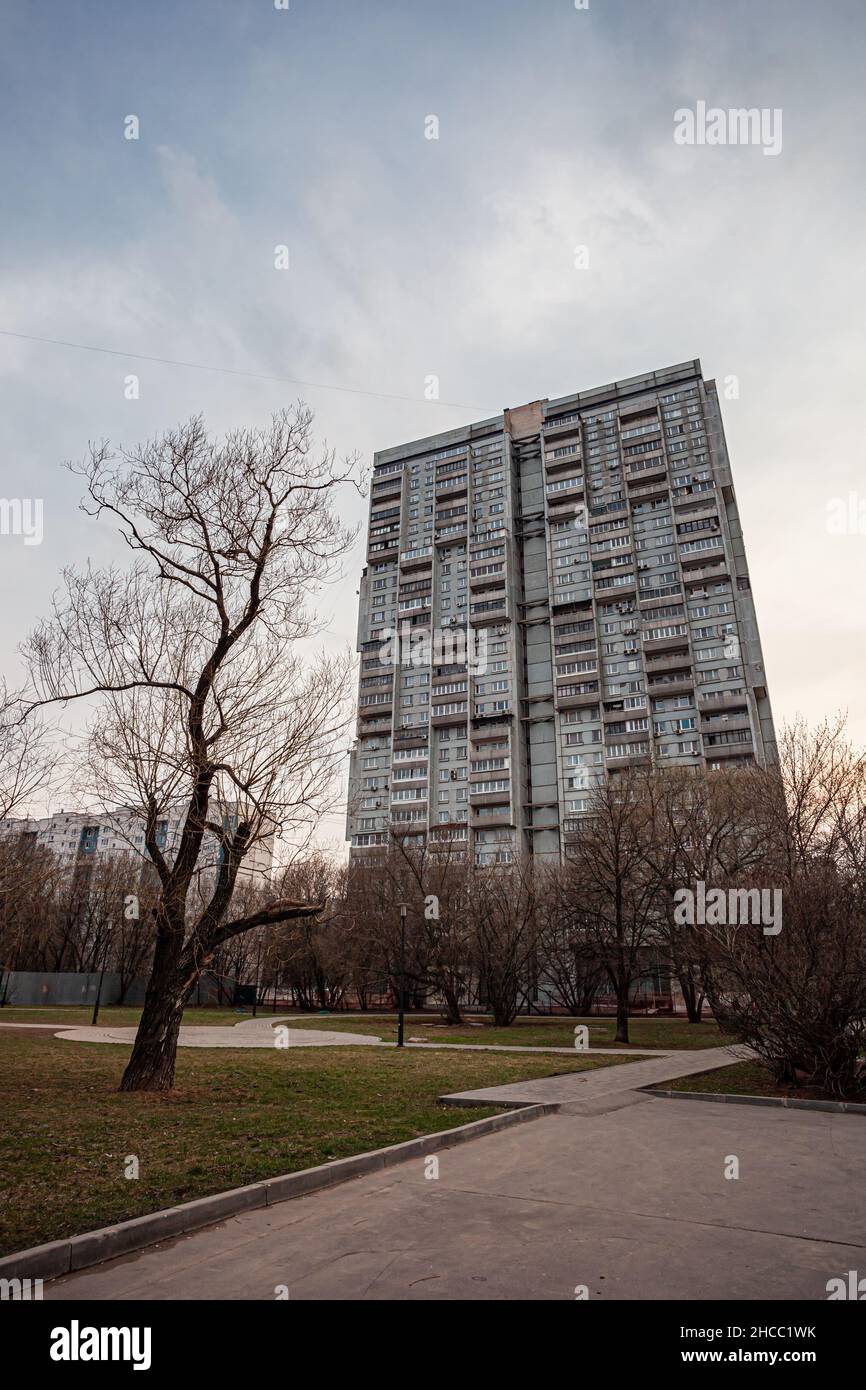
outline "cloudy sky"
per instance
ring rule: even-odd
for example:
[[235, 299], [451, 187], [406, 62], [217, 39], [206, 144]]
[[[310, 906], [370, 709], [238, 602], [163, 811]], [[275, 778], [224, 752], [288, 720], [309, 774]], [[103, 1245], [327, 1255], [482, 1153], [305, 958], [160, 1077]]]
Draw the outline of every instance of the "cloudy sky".
[[[260, 423], [299, 394], [315, 408], [319, 433], [340, 452], [371, 452], [543, 396], [555, 396], [698, 356], [708, 377], [737, 379], [725, 418], [776, 721], [847, 709], [855, 737], [866, 742], [863, 600], [866, 576], [866, 452], [864, 396], [864, 98], [866, 10], [859, 0], [590, 0], [586, 10], [567, 0], [296, 0], [283, 10], [269, 0], [88, 0], [86, 6], [3, 1], [0, 52], [3, 216], [0, 220], [0, 497], [45, 499], [42, 545], [0, 534], [2, 669], [16, 676], [16, 646], [46, 606], [63, 565], [119, 554], [111, 529], [78, 513], [79, 483], [60, 468], [97, 437], [132, 443], [202, 411], [214, 433]], [[774, 158], [757, 145], [677, 145], [673, 113], [699, 103], [782, 111], [782, 151]], [[342, 584], [328, 592], [331, 644], [353, 640], [360, 543]], [[841, 535], [827, 527], [833, 500], [853, 496], [854, 513]], [[439, 377], [440, 401], [424, 400], [427, 376]], [[276, 245], [289, 246], [290, 269], [274, 268]], [[125, 399], [124, 377], [139, 376], [139, 400]], [[138, 117], [139, 139], [124, 139], [128, 116]], [[587, 247], [589, 267], [575, 267], [575, 246]], [[338, 844], [343, 824], [335, 817], [325, 832]]]

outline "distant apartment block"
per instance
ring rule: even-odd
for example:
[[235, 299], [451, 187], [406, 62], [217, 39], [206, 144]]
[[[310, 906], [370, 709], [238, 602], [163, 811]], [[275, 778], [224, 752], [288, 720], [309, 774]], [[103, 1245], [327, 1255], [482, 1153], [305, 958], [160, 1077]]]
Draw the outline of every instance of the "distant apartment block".
[[[51, 851], [70, 872], [98, 861], [128, 855], [141, 859], [142, 867], [150, 863], [144, 841], [144, 830], [140, 815], [122, 809], [112, 813], [95, 811], [87, 812], [64, 811], [38, 819], [10, 818], [0, 821], [0, 838], [25, 835], [36, 844]], [[171, 811], [157, 822], [157, 844], [170, 863], [179, 846], [185, 812]], [[273, 837], [267, 837], [253, 846], [242, 867], [242, 874], [270, 875], [273, 851]], [[200, 875], [215, 876], [221, 861], [222, 850], [217, 838], [212, 832], [205, 832], [197, 870]]]
[[367, 559], [360, 586], [357, 741], [351, 757], [347, 833], [354, 857], [381, 849], [394, 834], [461, 842], [478, 865], [509, 861], [515, 854], [558, 856], [586, 811], [593, 784], [634, 765], [735, 767], [775, 758], [774, 731], [745, 551], [716, 387], [696, 360], [599, 388], [506, 410], [503, 415], [375, 454], [372, 474]]

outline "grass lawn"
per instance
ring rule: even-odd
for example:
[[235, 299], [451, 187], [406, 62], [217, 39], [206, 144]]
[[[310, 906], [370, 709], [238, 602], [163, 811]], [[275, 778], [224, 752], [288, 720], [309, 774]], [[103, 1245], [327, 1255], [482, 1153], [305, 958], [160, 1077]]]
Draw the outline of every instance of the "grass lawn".
[[[5, 1117], [0, 1136], [0, 1254], [79, 1233], [239, 1185], [463, 1124], [495, 1112], [488, 1108], [456, 1111], [436, 1104], [441, 1093], [629, 1062], [629, 1058], [531, 1056], [332, 1048], [240, 1051], [179, 1049], [175, 1091], [165, 1095], [121, 1095], [116, 1089], [129, 1053], [125, 1046], [67, 1043], [43, 1033], [17, 1033], [0, 1034], [0, 1112]], [[124, 1178], [124, 1159], [130, 1154], [139, 1157], [140, 1179]]]
[[[767, 1069], [759, 1061], [743, 1061], [724, 1068], [671, 1081], [659, 1089], [690, 1092], [794, 1098], [799, 1099], [839, 1099], [816, 1087], [789, 1088], [776, 1083]], [[862, 1102], [862, 1097], [851, 1098]]]
[[[590, 1046], [627, 1047], [614, 1042], [615, 1021], [611, 1018], [563, 1019], [518, 1018], [509, 1028], [496, 1028], [487, 1020], [476, 1026], [449, 1027], [427, 1016], [420, 1019], [409, 1016], [406, 1020], [405, 1039], [425, 1039], [429, 1041], [529, 1047], [573, 1047], [575, 1024], [584, 1023], [588, 1026]], [[727, 1041], [712, 1020], [695, 1026], [682, 1019], [634, 1017], [629, 1022], [630, 1045], [637, 1048], [692, 1049], [722, 1046]], [[288, 1022], [294, 1026], [361, 1033], [380, 1036], [385, 1041], [396, 1040], [397, 1024], [395, 1015], [365, 1016], [328, 1015], [294, 1016]]]

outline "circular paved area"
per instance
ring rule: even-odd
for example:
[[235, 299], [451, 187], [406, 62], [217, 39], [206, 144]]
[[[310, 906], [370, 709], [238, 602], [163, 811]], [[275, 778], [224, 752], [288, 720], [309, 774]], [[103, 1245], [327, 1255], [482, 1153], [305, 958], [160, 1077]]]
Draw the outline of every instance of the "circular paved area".
[[[181, 1026], [178, 1044], [183, 1047], [208, 1048], [275, 1048], [274, 1028], [283, 1023], [287, 1024], [280, 1038], [280, 1047], [370, 1046], [383, 1048], [396, 1048], [396, 1042], [384, 1041], [379, 1036], [339, 1031], [312, 1029], [295, 1026], [296, 1016], [270, 1016], [246, 1019], [233, 1025], [197, 1026]], [[412, 1038], [411, 1032], [406, 1043], [407, 1048], [481, 1051], [514, 1053], [575, 1055], [575, 1049], [569, 1047], [459, 1043]], [[137, 1031], [136, 1027], [80, 1027], [55, 1030], [55, 1037], [67, 1041], [132, 1045]], [[622, 1049], [592, 1047], [580, 1050], [579, 1055], [623, 1055]], [[629, 1048], [627, 1056], [657, 1057], [668, 1055], [664, 1050]]]
[[[281, 1023], [280, 1016], [260, 1019], [246, 1019], [234, 1025], [200, 1026], [181, 1026], [178, 1044], [183, 1047], [206, 1048], [275, 1048], [274, 1028]], [[281, 1046], [295, 1047], [350, 1046], [361, 1045], [384, 1046], [382, 1040], [376, 1036], [289, 1026], [280, 1037]], [[134, 1027], [102, 1027], [84, 1026], [55, 1032], [58, 1038], [69, 1041], [132, 1044], [138, 1030]]]

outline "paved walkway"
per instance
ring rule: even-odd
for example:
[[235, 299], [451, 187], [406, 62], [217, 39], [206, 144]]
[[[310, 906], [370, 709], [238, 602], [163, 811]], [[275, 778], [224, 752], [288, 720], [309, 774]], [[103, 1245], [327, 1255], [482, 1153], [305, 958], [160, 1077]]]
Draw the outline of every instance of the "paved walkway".
[[[269, 1016], [262, 1019], [248, 1019], [232, 1025], [196, 1026], [181, 1026], [178, 1042], [180, 1047], [203, 1048], [260, 1048], [273, 1050], [275, 1046], [274, 1028], [280, 1021]], [[379, 1038], [364, 1034], [325, 1030], [288, 1027], [286, 1031], [289, 1046], [296, 1047], [361, 1046], [385, 1046]], [[116, 1043], [131, 1046], [137, 1034], [137, 1027], [104, 1027], [81, 1026], [76, 1028], [59, 1031], [55, 1034], [61, 1040], [79, 1042]]]
[[[262, 1018], [246, 1019], [232, 1025], [196, 1026], [181, 1026], [178, 1046], [200, 1048], [275, 1048], [274, 1028], [283, 1023], [287, 1024], [282, 1042], [292, 1047], [365, 1046], [395, 1048], [397, 1043], [383, 1041], [380, 1036], [324, 1029], [306, 1029], [293, 1023], [296, 1016], [267, 1016]], [[55, 1036], [65, 1041], [132, 1045], [138, 1030], [134, 1027], [106, 1027], [85, 1025], [56, 1031]], [[411, 1031], [406, 1047], [453, 1049], [493, 1052], [535, 1052], [574, 1056], [576, 1049], [565, 1047], [529, 1047], [522, 1045], [461, 1044], [451, 1042], [411, 1041]], [[582, 1049], [581, 1054], [623, 1055], [624, 1048], [593, 1048]], [[628, 1055], [658, 1057], [658, 1049], [629, 1049]], [[0, 1023], [0, 1027], [15, 1027], [20, 1025]], [[23, 1025], [30, 1027], [43, 1027], [47, 1025]]]
[[724, 1067], [753, 1055], [746, 1047], [721, 1047], [670, 1052], [633, 1062], [626, 1067], [601, 1068], [584, 1073], [570, 1073], [533, 1080], [448, 1094], [440, 1098], [447, 1104], [473, 1106], [494, 1104], [510, 1106], [544, 1103], [575, 1111], [598, 1099], [635, 1091], [640, 1088], [696, 1073]]
[[[827, 1299], [827, 1281], [866, 1266], [866, 1119], [860, 1116], [654, 1098], [631, 1089], [647, 1068], [665, 1068], [665, 1079], [689, 1069], [694, 1053], [567, 1079], [593, 1083], [558, 1113], [438, 1153], [438, 1178], [420, 1157], [324, 1191], [253, 1212], [47, 1285], [45, 1299], [273, 1300], [284, 1285], [292, 1300], [573, 1300], [584, 1287], [589, 1299]], [[724, 1177], [732, 1155], [740, 1161], [737, 1181]]]

